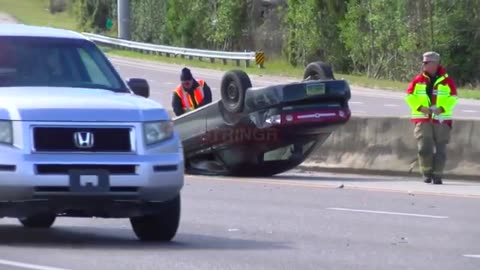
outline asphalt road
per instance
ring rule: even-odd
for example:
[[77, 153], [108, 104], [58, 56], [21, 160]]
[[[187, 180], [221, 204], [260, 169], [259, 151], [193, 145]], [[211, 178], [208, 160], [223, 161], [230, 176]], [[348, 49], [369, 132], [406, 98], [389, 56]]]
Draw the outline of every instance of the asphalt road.
[[[80, 270], [87, 269], [117, 270], [156, 269], [331, 269], [386, 269], [390, 270], [421, 269], [480, 269], [480, 233], [478, 209], [480, 189], [478, 185], [447, 181], [443, 187], [461, 187], [466, 191], [477, 190], [474, 198], [440, 195], [437, 186], [391, 178], [337, 175], [297, 176], [284, 175], [269, 179], [244, 179], [199, 177], [187, 176], [183, 197], [182, 222], [177, 236], [171, 244], [142, 243], [137, 241], [126, 219], [113, 220], [60, 218], [51, 230], [24, 230], [16, 220], [6, 219], [0, 221], [0, 269]], [[404, 189], [393, 192], [369, 190], [365, 188], [350, 188], [363, 181], [368, 181], [362, 184], [389, 181], [403, 183]], [[335, 188], [335, 182], [345, 183], [344, 189]], [[430, 195], [425, 191], [416, 193], [416, 189], [429, 189]]]
[[[123, 58], [111, 56], [110, 58], [116, 67], [125, 78], [139, 77], [147, 79], [151, 86], [152, 99], [159, 101], [167, 108], [171, 108], [171, 94], [177, 84], [179, 83], [180, 71], [183, 66], [149, 61]], [[353, 115], [362, 116], [387, 116], [396, 117], [409, 115], [409, 111], [404, 99], [404, 93], [369, 89], [360, 87], [352, 87], [352, 98], [350, 103]], [[219, 93], [220, 82], [224, 72], [213, 70], [190, 67], [195, 78], [204, 79], [212, 87], [214, 100], [220, 99], [220, 91]], [[461, 99], [458, 104], [454, 112], [456, 118], [480, 118], [480, 101]], [[281, 84], [301, 80], [301, 78], [286, 78], [271, 76], [264, 76], [250, 75], [254, 87], [261, 86], [265, 86], [278, 83]], [[188, 60], [184, 63], [188, 66]], [[235, 68], [232, 64], [232, 69]]]

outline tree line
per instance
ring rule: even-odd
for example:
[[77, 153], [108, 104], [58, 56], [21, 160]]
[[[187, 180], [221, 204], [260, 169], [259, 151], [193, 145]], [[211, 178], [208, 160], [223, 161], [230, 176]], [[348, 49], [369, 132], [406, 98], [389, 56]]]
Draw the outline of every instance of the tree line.
[[[435, 50], [441, 54], [442, 63], [459, 86], [475, 87], [480, 84], [480, 1], [474, 0], [267, 0], [130, 0], [131, 28], [132, 40], [166, 45], [231, 51], [264, 50], [268, 57], [282, 57], [294, 66], [302, 66], [311, 61], [319, 59], [331, 63], [336, 72], [367, 75], [373, 78], [408, 81], [421, 70], [421, 54], [426, 51]], [[71, 0], [74, 13], [78, 23], [85, 30], [101, 32], [106, 30], [106, 21], [110, 19], [116, 22], [116, 0]]]

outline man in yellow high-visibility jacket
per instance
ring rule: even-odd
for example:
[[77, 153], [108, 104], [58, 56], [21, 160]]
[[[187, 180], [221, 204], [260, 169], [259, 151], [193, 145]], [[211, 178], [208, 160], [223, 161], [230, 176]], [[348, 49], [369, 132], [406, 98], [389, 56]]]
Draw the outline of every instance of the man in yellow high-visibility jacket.
[[423, 54], [423, 72], [415, 77], [407, 87], [406, 101], [411, 110], [411, 121], [415, 124], [414, 135], [417, 140], [418, 154], [420, 169], [425, 178], [424, 182], [438, 184], [442, 184], [442, 177], [447, 158], [447, 144], [449, 143], [452, 126], [453, 110], [458, 100], [456, 87], [451, 77], [449, 77], [444, 68], [440, 64], [440, 55], [435, 52], [427, 52]]

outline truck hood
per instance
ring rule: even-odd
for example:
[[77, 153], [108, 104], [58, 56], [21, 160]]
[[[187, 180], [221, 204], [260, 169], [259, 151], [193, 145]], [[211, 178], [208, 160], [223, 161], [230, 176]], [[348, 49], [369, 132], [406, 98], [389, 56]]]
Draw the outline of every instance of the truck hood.
[[84, 88], [42, 87], [5, 87], [0, 89], [0, 119], [5, 119], [17, 121], [48, 121], [117, 122], [137, 122], [161, 120], [169, 119], [169, 115], [162, 105], [152, 100], [128, 93], [117, 93], [107, 90]]

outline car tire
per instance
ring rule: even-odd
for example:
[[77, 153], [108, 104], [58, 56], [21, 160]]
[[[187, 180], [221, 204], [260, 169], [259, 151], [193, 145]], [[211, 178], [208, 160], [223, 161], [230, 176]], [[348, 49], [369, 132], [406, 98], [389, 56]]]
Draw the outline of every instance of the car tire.
[[303, 79], [306, 80], [335, 80], [335, 79], [332, 68], [330, 65], [325, 63], [321, 61], [316, 61], [318, 62], [313, 62], [307, 65], [307, 66], [304, 71]]
[[238, 70], [233, 70], [225, 73], [222, 79], [221, 84], [221, 98], [224, 106], [226, 110], [232, 113], [241, 113], [244, 107], [245, 95], [247, 89], [252, 87], [251, 81], [249, 77], [245, 72]]
[[175, 236], [179, 226], [181, 211], [181, 204], [180, 195], [174, 199], [161, 204], [158, 214], [152, 215], [148, 215], [129, 218], [134, 232], [138, 239], [142, 241], [156, 241], [167, 242], [172, 240]]
[[46, 214], [40, 214], [32, 216], [31, 216], [18, 219], [23, 226], [27, 228], [50, 228], [54, 223], [56, 219], [56, 215]]

